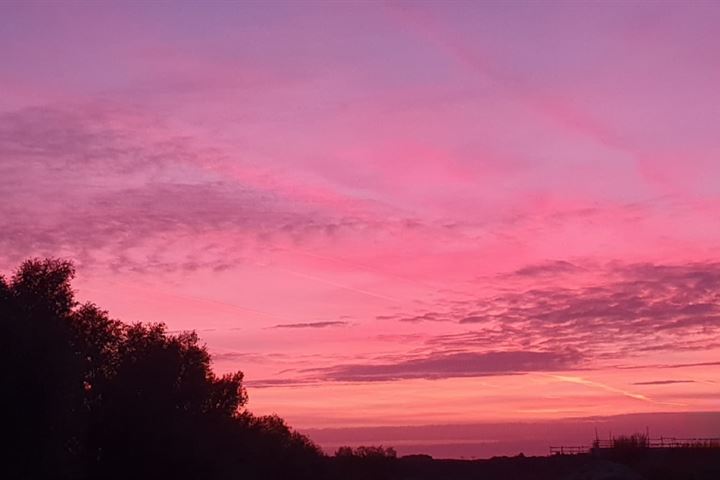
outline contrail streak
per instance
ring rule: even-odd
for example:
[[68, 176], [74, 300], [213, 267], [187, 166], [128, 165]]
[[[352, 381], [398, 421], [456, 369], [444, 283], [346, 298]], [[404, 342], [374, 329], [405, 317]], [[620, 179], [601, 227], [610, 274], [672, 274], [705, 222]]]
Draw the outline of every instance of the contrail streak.
[[686, 406], [682, 404], [656, 401], [644, 395], [624, 390], [605, 384], [576, 376], [557, 375], [549, 374], [548, 376], [557, 380], [564, 382], [578, 384], [615, 393], [634, 399], [660, 405], [679, 406]]

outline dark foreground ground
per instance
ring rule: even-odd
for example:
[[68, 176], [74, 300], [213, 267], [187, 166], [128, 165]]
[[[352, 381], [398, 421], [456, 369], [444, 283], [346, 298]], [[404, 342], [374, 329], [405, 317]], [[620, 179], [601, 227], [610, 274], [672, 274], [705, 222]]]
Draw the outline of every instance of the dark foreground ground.
[[330, 458], [334, 478], [354, 479], [421, 480], [552, 480], [671, 480], [720, 480], [720, 450], [658, 450], [616, 454], [537, 457], [498, 457], [486, 460], [444, 460], [421, 456], [403, 457], [395, 460], [381, 459], [374, 463], [367, 460]]

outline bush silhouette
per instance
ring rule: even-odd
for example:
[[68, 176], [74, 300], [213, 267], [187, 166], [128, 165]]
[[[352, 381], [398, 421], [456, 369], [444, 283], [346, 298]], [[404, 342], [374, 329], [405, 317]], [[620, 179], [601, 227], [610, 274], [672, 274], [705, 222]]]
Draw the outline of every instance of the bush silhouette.
[[361, 446], [354, 448], [347, 446], [337, 448], [334, 459], [335, 474], [337, 478], [350, 479], [362, 479], [371, 478], [379, 480], [393, 478], [397, 472], [397, 454], [394, 448], [390, 447], [374, 446]]

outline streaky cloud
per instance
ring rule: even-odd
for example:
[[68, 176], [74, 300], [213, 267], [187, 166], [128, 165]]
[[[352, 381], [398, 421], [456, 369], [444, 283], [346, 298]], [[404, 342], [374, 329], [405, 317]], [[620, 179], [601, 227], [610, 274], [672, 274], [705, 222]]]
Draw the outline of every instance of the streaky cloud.
[[318, 322], [298, 323], [285, 324], [281, 324], [275, 325], [270, 328], [279, 329], [291, 329], [314, 328], [323, 328], [343, 326], [347, 326], [349, 322], [341, 321], [322, 321]]
[[643, 386], [644, 385], [648, 386], [655, 385], [667, 385], [680, 384], [695, 383], [695, 380], [656, 380], [654, 381], [633, 382], [633, 385]]
[[317, 371], [322, 379], [336, 381], [387, 381], [418, 378], [431, 379], [462, 377], [474, 377], [521, 374], [537, 371], [556, 371], [577, 368], [583, 360], [577, 352], [567, 351], [563, 352], [535, 351], [493, 351], [482, 353], [465, 352], [459, 353], [438, 353], [392, 363], [339, 365]]

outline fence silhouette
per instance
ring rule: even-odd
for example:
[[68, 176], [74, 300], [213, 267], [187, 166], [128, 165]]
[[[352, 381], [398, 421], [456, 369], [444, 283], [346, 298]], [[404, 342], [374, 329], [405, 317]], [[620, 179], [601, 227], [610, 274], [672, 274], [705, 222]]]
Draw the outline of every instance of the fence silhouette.
[[661, 437], [652, 439], [646, 438], [638, 444], [629, 444], [622, 437], [602, 440], [597, 438], [590, 446], [583, 445], [567, 446], [550, 446], [550, 455], [574, 455], [591, 453], [597, 449], [632, 448], [637, 449], [648, 448], [657, 449], [680, 448], [720, 448], [720, 437], [708, 438], [687, 438], [665, 437]]

